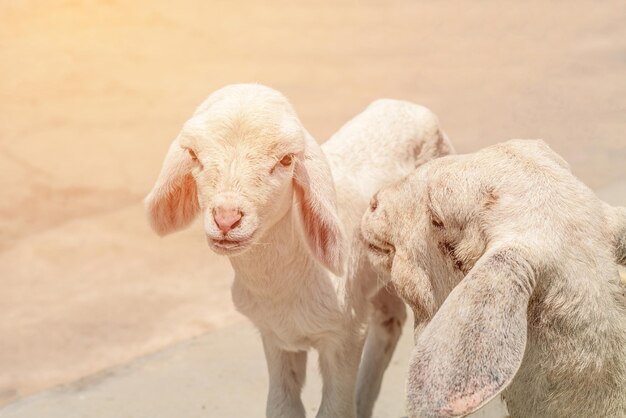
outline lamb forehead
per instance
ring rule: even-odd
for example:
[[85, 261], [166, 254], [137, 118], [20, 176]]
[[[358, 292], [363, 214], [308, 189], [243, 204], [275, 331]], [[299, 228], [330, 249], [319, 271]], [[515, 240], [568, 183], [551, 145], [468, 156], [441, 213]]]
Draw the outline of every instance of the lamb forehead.
[[281, 150], [288, 152], [299, 152], [303, 146], [302, 128], [297, 118], [290, 114], [282, 111], [274, 111], [248, 106], [236, 108], [220, 105], [193, 117], [185, 123], [181, 135], [186, 145], [192, 147], [201, 147], [206, 144], [218, 144], [230, 146], [243, 145], [253, 150], [270, 153]]
[[412, 192], [415, 197], [422, 197], [426, 198], [428, 194], [433, 191], [438, 192], [450, 192], [457, 191], [459, 184], [467, 182], [472, 182], [477, 173], [472, 171], [468, 163], [468, 155], [451, 155], [432, 160], [421, 166], [410, 175], [405, 181], [411, 186]]
[[495, 168], [505, 169], [510, 172], [517, 172], [532, 176], [539, 174], [563, 172], [571, 173], [569, 165], [563, 158], [549, 147], [547, 143], [542, 140], [534, 140], [514, 139], [488, 147], [476, 153], [477, 157], [486, 160], [491, 160], [491, 165]]
[[[518, 183], [528, 184], [533, 178], [538, 178], [546, 173], [562, 172], [562, 168], [569, 168], [562, 158], [548, 147], [543, 141], [531, 140], [511, 140], [506, 142], [493, 145], [471, 154], [446, 156], [432, 161], [419, 168], [413, 177], [415, 184], [423, 183], [423, 177], [427, 177], [428, 184], [431, 189], [450, 189], [455, 193], [467, 192], [477, 194], [487, 190], [513, 187]], [[420, 176], [420, 170], [426, 174]]]

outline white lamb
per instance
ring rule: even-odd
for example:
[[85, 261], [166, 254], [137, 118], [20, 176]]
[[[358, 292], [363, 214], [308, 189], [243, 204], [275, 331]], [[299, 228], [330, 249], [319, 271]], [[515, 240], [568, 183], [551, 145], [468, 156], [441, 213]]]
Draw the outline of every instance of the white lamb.
[[[427, 109], [410, 103], [391, 100], [378, 100], [346, 125], [321, 148], [303, 127], [288, 101], [278, 92], [260, 85], [232, 85], [213, 93], [197, 110], [170, 147], [155, 187], [146, 199], [151, 225], [161, 235], [186, 227], [201, 212], [208, 243], [215, 252], [228, 256], [235, 271], [232, 295], [235, 306], [259, 328], [262, 337], [269, 373], [269, 392], [266, 412], [269, 417], [305, 417], [305, 411], [300, 396], [305, 377], [307, 350], [313, 348], [319, 352], [323, 391], [318, 417], [355, 417], [370, 417], [386, 369], [406, 318], [404, 304], [395, 294], [384, 289], [363, 253], [358, 236], [360, 218], [375, 190], [401, 178], [425, 161], [452, 152], [452, 147], [440, 129], [436, 117]], [[362, 361], [361, 355], [367, 330], [367, 337]]]
[[566, 162], [541, 141], [516, 140], [489, 147], [474, 154], [445, 157], [425, 164], [403, 182], [380, 191], [363, 219], [362, 233], [369, 246], [370, 261], [391, 274], [393, 284], [416, 314], [416, 344], [411, 357], [408, 384], [408, 409], [410, 417], [447, 417], [468, 415], [501, 392], [512, 418], [599, 417], [626, 418], [626, 285], [620, 281], [617, 264], [626, 264], [626, 208], [614, 208], [601, 201], [572, 174]]

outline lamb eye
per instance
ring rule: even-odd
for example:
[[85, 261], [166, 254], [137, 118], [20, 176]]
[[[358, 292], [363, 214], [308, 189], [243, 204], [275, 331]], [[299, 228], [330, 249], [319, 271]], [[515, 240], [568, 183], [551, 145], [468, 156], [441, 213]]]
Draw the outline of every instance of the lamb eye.
[[196, 153], [192, 150], [191, 149], [187, 149], [188, 153], [194, 162], [197, 162], [198, 160]]
[[291, 165], [292, 164], [294, 155], [292, 154], [288, 154], [284, 156], [279, 162], [283, 167], [287, 167]]
[[438, 228], [442, 228], [444, 227], [443, 222], [442, 222], [436, 218], [432, 217], [434, 218], [431, 218], [431, 224], [434, 226]]

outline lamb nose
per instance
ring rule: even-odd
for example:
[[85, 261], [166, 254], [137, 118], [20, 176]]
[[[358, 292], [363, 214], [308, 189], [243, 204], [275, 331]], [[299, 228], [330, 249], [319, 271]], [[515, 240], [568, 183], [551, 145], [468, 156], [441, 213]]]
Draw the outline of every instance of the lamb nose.
[[370, 203], [370, 209], [372, 212], [376, 210], [378, 206], [378, 193], [377, 193], [371, 198]]
[[225, 234], [239, 225], [244, 214], [237, 208], [230, 208], [218, 207], [213, 210], [213, 216], [216, 224], [221, 231]]

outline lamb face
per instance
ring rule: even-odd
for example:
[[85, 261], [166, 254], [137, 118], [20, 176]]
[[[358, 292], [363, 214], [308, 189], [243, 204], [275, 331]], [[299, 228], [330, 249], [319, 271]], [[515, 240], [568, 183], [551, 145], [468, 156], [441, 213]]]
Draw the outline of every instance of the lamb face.
[[[266, 230], [271, 227], [286, 214], [292, 204], [294, 168], [297, 158], [303, 157], [304, 137], [302, 132], [288, 127], [289, 122], [297, 129], [297, 123], [288, 120], [282, 121], [271, 111], [259, 122], [241, 115], [224, 115], [225, 110], [220, 112], [211, 111], [197, 116], [186, 123], [180, 135], [180, 146], [188, 153], [187, 157], [192, 165], [191, 176], [196, 186], [199, 209], [203, 214], [205, 230], [210, 247], [219, 254], [232, 255], [243, 252], [261, 238]], [[218, 103], [226, 108], [228, 103]]]
[[[368, 251], [368, 259], [379, 270], [391, 273], [393, 283], [416, 314], [416, 326], [419, 330], [433, 315], [454, 286], [459, 282], [485, 250], [486, 241], [481, 225], [481, 217], [476, 212], [480, 205], [473, 194], [472, 185], [464, 182], [452, 182], [448, 185], [443, 185], [441, 179], [450, 180], [452, 176], [458, 176], [453, 167], [456, 162], [464, 158], [458, 156], [447, 156], [427, 163], [406, 179], [377, 193], [362, 220], [362, 236]], [[488, 192], [485, 196], [485, 204], [495, 197]]]
[[[542, 205], [542, 200], [551, 199], [551, 186], [540, 192], [536, 186], [544, 180], [536, 176], [538, 168], [556, 170], [554, 176], [572, 177], [567, 164], [541, 141], [512, 141], [475, 154], [446, 156], [426, 163], [405, 179], [377, 193], [362, 219], [361, 230], [371, 264], [383, 271], [390, 272], [393, 283], [406, 297], [406, 301], [416, 310], [424, 313], [424, 319], [429, 319], [443, 302], [453, 288], [467, 275], [489, 247], [515, 241], [515, 245], [538, 254], [538, 261], [544, 264], [550, 262], [546, 258], [556, 259], [555, 245], [539, 238], [544, 234], [554, 232], [552, 239], [558, 242], [566, 233], [556, 230], [542, 221], [552, 216], [553, 205]], [[528, 164], [528, 157], [536, 158], [536, 167]], [[530, 214], [526, 209], [534, 206]]]
[[287, 100], [276, 91], [259, 85], [233, 85], [217, 91], [207, 99], [187, 122], [171, 146], [154, 189], [145, 200], [153, 228], [162, 235], [173, 232], [189, 224], [199, 212], [203, 214], [204, 227], [209, 245], [215, 252], [230, 256], [240, 255], [256, 244], [263, 242], [264, 234], [289, 212], [296, 197], [305, 234], [314, 256], [333, 272], [341, 272], [343, 261], [343, 237], [335, 206], [335, 191], [326, 161], [311, 136], [305, 131]]

